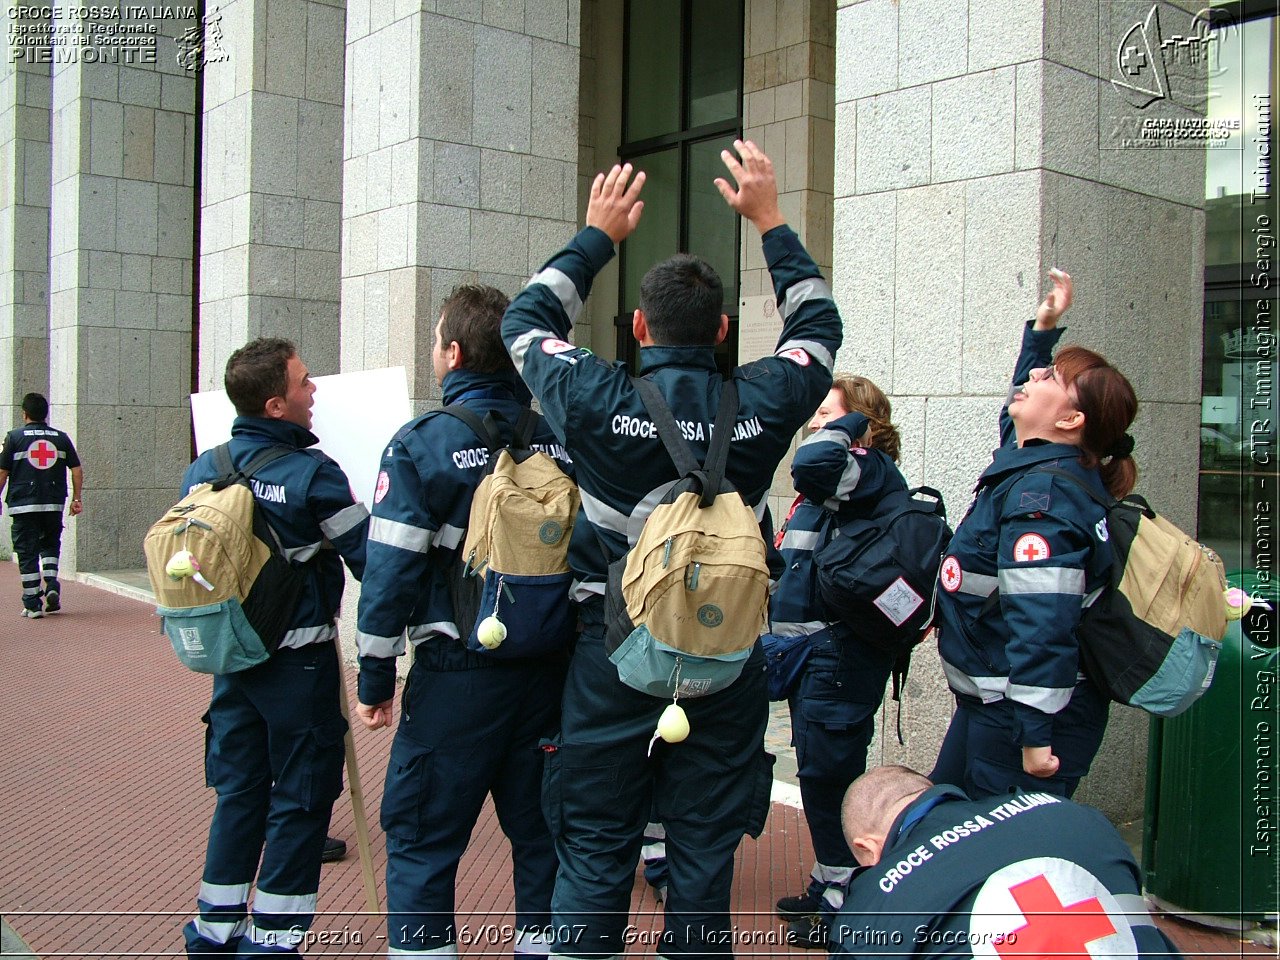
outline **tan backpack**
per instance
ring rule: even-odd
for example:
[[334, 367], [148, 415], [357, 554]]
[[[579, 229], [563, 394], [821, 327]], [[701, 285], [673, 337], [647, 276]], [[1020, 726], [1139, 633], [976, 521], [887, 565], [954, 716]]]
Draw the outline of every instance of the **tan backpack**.
[[606, 595], [606, 648], [624, 684], [654, 696], [697, 697], [717, 692], [736, 681], [759, 636], [766, 629], [769, 575], [757, 516], [723, 475], [738, 408], [736, 384], [731, 379], [725, 383], [705, 465], [699, 466], [660, 391], [647, 379], [633, 381], [659, 435], [682, 477], [647, 518], [635, 546], [610, 566]]
[[550, 455], [530, 447], [538, 416], [526, 408], [515, 426], [510, 444], [502, 444], [493, 413], [483, 419], [466, 407], [454, 403], [440, 411], [466, 423], [489, 448], [488, 470], [473, 494], [466, 535], [451, 588], [455, 620], [470, 651], [503, 658], [537, 657], [564, 650], [573, 638], [575, 624], [568, 595], [572, 575], [567, 561], [568, 548], [581, 497], [576, 484]]
[[275, 651], [292, 617], [302, 585], [301, 575], [282, 554], [275, 536], [257, 505], [249, 481], [258, 469], [293, 452], [292, 447], [269, 447], [236, 472], [226, 443], [211, 452], [220, 476], [212, 482], [197, 485], [150, 528], [143, 543], [149, 576], [164, 629], [179, 659], [193, 671], [216, 674], [234, 673], [265, 661]]

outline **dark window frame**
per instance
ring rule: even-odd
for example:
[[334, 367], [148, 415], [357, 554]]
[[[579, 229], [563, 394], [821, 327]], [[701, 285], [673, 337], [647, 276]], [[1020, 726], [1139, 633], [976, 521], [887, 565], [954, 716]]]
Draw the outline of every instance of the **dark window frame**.
[[[677, 251], [689, 251], [690, 217], [690, 149], [697, 144], [730, 136], [740, 138], [743, 132], [744, 74], [739, 70], [735, 117], [689, 128], [691, 70], [693, 61], [692, 38], [692, 13], [694, 0], [680, 0], [680, 71], [677, 94], [680, 130], [619, 144], [616, 152], [621, 162], [642, 166], [643, 157], [673, 148], [677, 149], [677, 178], [680, 193], [677, 211]], [[634, 373], [638, 373], [638, 346], [631, 333], [633, 304], [628, 304], [626, 291], [628, 244], [624, 240], [619, 249], [619, 313], [614, 319], [616, 339], [616, 358], [626, 363]], [[625, 138], [629, 125], [631, 81], [630, 61], [632, 8], [639, 0], [624, 0], [623, 41], [622, 130]], [[738, 299], [736, 295], [724, 305], [730, 321], [728, 336], [717, 355], [725, 374], [736, 365], [738, 338]], [[741, 219], [735, 217], [734, 257], [732, 287], [739, 291], [741, 272]], [[741, 61], [745, 59], [745, 2], [741, 2], [735, 48]], [[727, 37], [722, 42], [733, 43], [734, 37]]]

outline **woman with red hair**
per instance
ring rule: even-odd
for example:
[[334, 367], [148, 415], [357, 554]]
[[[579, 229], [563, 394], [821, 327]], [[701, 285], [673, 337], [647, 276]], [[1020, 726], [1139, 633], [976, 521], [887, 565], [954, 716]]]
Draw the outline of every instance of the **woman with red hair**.
[[1081, 673], [1076, 629], [1083, 609], [1105, 582], [1113, 558], [1103, 509], [1073, 481], [1052, 471], [1070, 472], [1101, 495], [1126, 496], [1137, 479], [1128, 430], [1138, 405], [1129, 381], [1096, 353], [1074, 345], [1052, 354], [1062, 331], [1056, 324], [1072, 301], [1072, 278], [1059, 270], [1049, 271], [1053, 287], [1025, 331], [1011, 389], [1000, 418], [1002, 444], [979, 479], [974, 500], [954, 536], [941, 567], [938, 597], [939, 652], [957, 707], [930, 779], [962, 786], [971, 797], [1001, 794], [1015, 787], [1071, 796], [1100, 746], [1108, 715], [1108, 699]]

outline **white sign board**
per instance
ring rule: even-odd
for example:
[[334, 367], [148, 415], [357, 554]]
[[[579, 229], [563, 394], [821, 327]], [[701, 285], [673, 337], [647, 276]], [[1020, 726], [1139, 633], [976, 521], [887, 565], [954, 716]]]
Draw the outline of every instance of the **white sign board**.
[[738, 363], [743, 364], [774, 354], [782, 331], [783, 321], [773, 296], [754, 296], [740, 298], [738, 325]]
[[[312, 378], [316, 385], [312, 431], [319, 439], [318, 447], [341, 465], [357, 497], [367, 505], [371, 505], [382, 453], [387, 442], [411, 416], [406, 374], [403, 366]], [[229, 439], [235, 411], [225, 392], [220, 390], [191, 394], [192, 415], [197, 451], [201, 453]]]

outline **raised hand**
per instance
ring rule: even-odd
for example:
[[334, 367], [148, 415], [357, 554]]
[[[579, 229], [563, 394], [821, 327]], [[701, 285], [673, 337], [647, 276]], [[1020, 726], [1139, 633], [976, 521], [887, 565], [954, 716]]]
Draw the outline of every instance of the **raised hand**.
[[1069, 309], [1073, 298], [1073, 281], [1069, 274], [1052, 267], [1048, 272], [1053, 287], [1038, 307], [1035, 325], [1035, 329], [1040, 330], [1054, 329], [1061, 315]]
[[597, 173], [591, 188], [585, 224], [599, 229], [606, 233], [615, 244], [619, 243], [634, 231], [639, 221], [644, 205], [638, 198], [647, 175], [641, 170], [632, 178], [632, 164], [628, 164], [614, 165], [608, 173]]
[[734, 147], [741, 159], [735, 158], [730, 150], [721, 151], [721, 158], [736, 183], [736, 189], [723, 178], [716, 178], [714, 183], [730, 207], [754, 224], [761, 234], [786, 222], [780, 213], [776, 180], [772, 163], [760, 148], [750, 141], [734, 141]]

